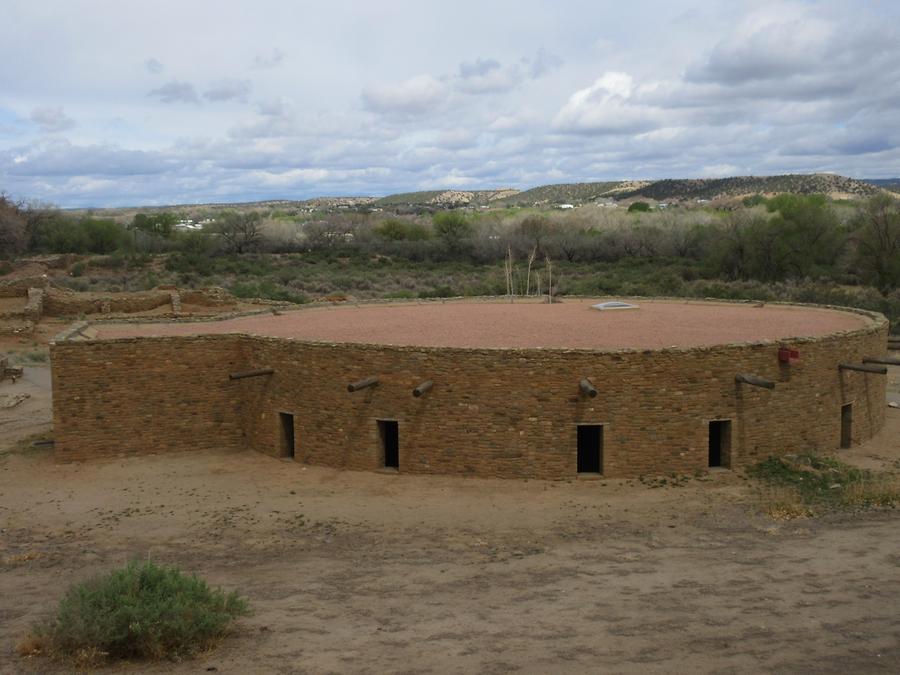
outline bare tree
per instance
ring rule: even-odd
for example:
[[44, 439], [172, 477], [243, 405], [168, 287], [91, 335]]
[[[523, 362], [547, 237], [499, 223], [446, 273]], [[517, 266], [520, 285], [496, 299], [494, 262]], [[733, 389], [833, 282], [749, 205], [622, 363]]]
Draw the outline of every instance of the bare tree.
[[262, 221], [262, 214], [255, 212], [240, 213], [236, 212], [227, 212], [220, 217], [215, 229], [223, 239], [226, 249], [230, 252], [241, 254], [253, 250], [258, 247], [262, 239], [261, 225]]
[[0, 259], [11, 257], [25, 251], [27, 244], [26, 219], [20, 211], [19, 207], [4, 194], [0, 194]]
[[532, 267], [537, 255], [537, 248], [535, 247], [529, 256], [527, 265], [526, 288], [525, 295], [528, 296], [530, 295], [530, 285], [531, 273]]

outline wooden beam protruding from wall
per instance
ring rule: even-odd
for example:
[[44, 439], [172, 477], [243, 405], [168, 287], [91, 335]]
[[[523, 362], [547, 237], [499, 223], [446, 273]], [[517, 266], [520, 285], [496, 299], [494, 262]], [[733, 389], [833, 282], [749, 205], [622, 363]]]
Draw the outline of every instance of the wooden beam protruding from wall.
[[885, 365], [891, 365], [900, 366], [900, 358], [890, 357], [868, 357], [863, 359], [864, 363], [880, 364]]
[[887, 367], [883, 366], [869, 365], [861, 364], [839, 363], [839, 369], [844, 370], [849, 370], [867, 373], [887, 375]]
[[597, 396], [598, 392], [594, 385], [587, 377], [579, 381], [579, 387], [582, 393], [583, 394], [591, 398], [595, 398]]
[[434, 383], [430, 380], [426, 380], [414, 388], [412, 392], [414, 397], [418, 398], [421, 397], [432, 389]]
[[352, 393], [362, 389], [374, 386], [379, 383], [378, 377], [373, 376], [348, 384], [347, 387], [347, 391]]
[[235, 380], [260, 376], [269, 375], [274, 374], [274, 369], [270, 368], [259, 369], [239, 372], [229, 373], [229, 380]]
[[771, 390], [775, 388], [775, 382], [749, 373], [738, 373], [735, 377], [735, 382], [742, 383]]

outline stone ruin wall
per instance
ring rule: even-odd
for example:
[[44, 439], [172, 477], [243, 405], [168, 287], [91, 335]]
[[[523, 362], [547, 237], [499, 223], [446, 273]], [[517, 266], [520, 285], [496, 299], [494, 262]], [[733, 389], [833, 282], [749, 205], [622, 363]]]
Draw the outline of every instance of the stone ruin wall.
[[[837, 369], [838, 364], [886, 354], [887, 323], [882, 317], [872, 326], [845, 334], [790, 342], [801, 354], [799, 364], [779, 365], [776, 344], [637, 351], [454, 349], [311, 343], [273, 338], [227, 335], [58, 342], [52, 349], [56, 458], [62, 461], [200, 449], [251, 449], [277, 456], [281, 448], [279, 412], [294, 414], [296, 461], [345, 469], [376, 470], [382, 466], [376, 420], [399, 421], [401, 472], [501, 477], [563, 479], [576, 475], [576, 424], [603, 424], [604, 475], [610, 478], [707, 470], [709, 420], [732, 420], [731, 465], [739, 468], [769, 456], [811, 450], [830, 451], [839, 447], [841, 405], [853, 403], [853, 443], [861, 442], [876, 433], [885, 422], [885, 376]], [[736, 372], [752, 373], [778, 383], [772, 391], [734, 382]], [[273, 367], [275, 374], [231, 381], [229, 372]], [[377, 386], [349, 394], [346, 384], [372, 375], [380, 378]], [[588, 376], [600, 392], [592, 399], [579, 394], [578, 381]], [[424, 380], [434, 380], [434, 389], [419, 399], [410, 390]]]

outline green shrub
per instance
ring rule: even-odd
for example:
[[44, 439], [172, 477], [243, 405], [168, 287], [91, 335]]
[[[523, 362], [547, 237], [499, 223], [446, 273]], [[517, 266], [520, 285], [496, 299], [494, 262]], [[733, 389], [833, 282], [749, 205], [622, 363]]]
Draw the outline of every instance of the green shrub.
[[430, 238], [430, 233], [428, 229], [421, 224], [415, 222], [405, 221], [395, 218], [389, 218], [378, 224], [374, 229], [375, 234], [381, 238], [390, 241], [418, 241]]
[[119, 251], [107, 256], [93, 258], [90, 260], [90, 264], [96, 267], [110, 269], [121, 269], [127, 266], [128, 260]]
[[446, 285], [442, 285], [431, 289], [420, 291], [418, 296], [421, 298], [435, 298], [456, 297], [461, 295], [458, 291]]
[[269, 279], [265, 279], [259, 283], [251, 282], [237, 282], [230, 286], [228, 290], [236, 297], [246, 299], [258, 298], [302, 304], [308, 301], [305, 295], [299, 293], [295, 293], [275, 283]]
[[37, 641], [52, 655], [78, 661], [107, 659], [174, 659], [186, 657], [208, 648], [224, 635], [233, 619], [247, 613], [246, 601], [236, 594], [213, 589], [195, 575], [187, 575], [175, 568], [164, 567], [148, 562], [130, 562], [124, 567], [71, 587], [59, 604], [56, 616], [47, 622], [35, 625], [30, 641]]
[[767, 203], [766, 199], [763, 195], [759, 194], [755, 194], [747, 196], [742, 199], [742, 204], [746, 207], [751, 207]]
[[385, 293], [383, 297], [387, 299], [411, 299], [417, 297], [413, 291], [407, 290], [398, 290]]
[[651, 208], [649, 203], [641, 201], [637, 201], [628, 206], [627, 212], [631, 213], [636, 212], [650, 212]]
[[438, 212], [433, 217], [433, 227], [436, 234], [443, 242], [449, 251], [458, 253], [462, 250], [463, 244], [466, 240], [472, 236], [474, 229], [472, 225], [462, 213], [454, 212]]

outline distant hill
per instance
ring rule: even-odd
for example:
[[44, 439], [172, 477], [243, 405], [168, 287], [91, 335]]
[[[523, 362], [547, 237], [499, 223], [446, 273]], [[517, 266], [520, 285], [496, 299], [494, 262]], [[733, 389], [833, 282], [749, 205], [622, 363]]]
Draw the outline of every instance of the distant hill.
[[655, 201], [684, 201], [725, 199], [757, 194], [793, 193], [798, 194], [826, 194], [836, 198], [863, 197], [878, 193], [881, 189], [900, 189], [900, 181], [864, 181], [831, 174], [792, 174], [773, 176], [747, 176], [712, 179], [666, 179], [654, 181], [623, 181], [556, 184], [535, 187], [496, 201], [496, 205], [513, 206], [557, 205], [566, 203], [577, 204], [607, 199], [622, 200], [647, 199]]
[[845, 197], [862, 197], [879, 193], [879, 188], [867, 182], [833, 174], [790, 174], [773, 176], [746, 176], [715, 179], [666, 179], [652, 182], [640, 188], [620, 195], [621, 198], [646, 198], [658, 201], [706, 199], [710, 200], [756, 194], [792, 193], [797, 194], [826, 194], [836, 198]]
[[395, 194], [384, 197], [375, 201], [374, 205], [378, 207], [397, 207], [404, 206], [417, 207], [430, 206], [437, 207], [486, 206], [504, 198], [517, 194], [519, 190], [505, 188], [494, 190], [477, 190], [473, 191], [455, 190], [447, 190], [425, 191]]
[[860, 180], [833, 174], [791, 174], [774, 176], [745, 176], [711, 179], [667, 179], [652, 181], [616, 181], [555, 184], [539, 186], [522, 191], [510, 188], [487, 190], [462, 190], [452, 189], [399, 193], [379, 198], [367, 196], [321, 197], [303, 200], [272, 200], [238, 203], [215, 203], [71, 210], [76, 214], [91, 213], [128, 220], [138, 212], [155, 212], [172, 211], [183, 214], [231, 209], [299, 209], [310, 210], [365, 209], [378, 208], [387, 210], [456, 208], [465, 207], [553, 206], [563, 204], [579, 205], [600, 200], [621, 200], [684, 201], [733, 199], [755, 194], [770, 195], [780, 193], [825, 194], [835, 198], [851, 198], [866, 197], [886, 190], [900, 194], [900, 178]]
[[861, 179], [865, 182], [885, 190], [896, 193], [900, 193], [900, 178], [891, 178], [889, 179]]
[[498, 200], [497, 204], [507, 206], [523, 206], [546, 205], [569, 203], [577, 204], [603, 198], [618, 197], [624, 192], [632, 191], [649, 184], [645, 181], [613, 181], [611, 182], [601, 182], [558, 184], [538, 186]]

